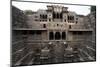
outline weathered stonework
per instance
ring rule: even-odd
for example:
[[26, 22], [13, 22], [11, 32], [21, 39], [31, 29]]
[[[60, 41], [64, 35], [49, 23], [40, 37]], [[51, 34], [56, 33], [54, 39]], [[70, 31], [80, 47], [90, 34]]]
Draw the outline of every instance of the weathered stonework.
[[[13, 19], [12, 24], [12, 61], [13, 65], [23, 65], [40, 64], [58, 63], [61, 62], [61, 63], [66, 62], [71, 62], [88, 61], [94, 61], [96, 56], [95, 55], [95, 39], [93, 39], [95, 36], [95, 25], [93, 28], [93, 24], [90, 23], [94, 22], [95, 24], [95, 19], [91, 18], [95, 16], [91, 13], [88, 16], [78, 15], [74, 12], [68, 11], [68, 7], [61, 6], [57, 5], [58, 6], [52, 5], [48, 5], [47, 8], [47, 10], [39, 10], [36, 12], [31, 13], [33, 14], [26, 15], [24, 12], [13, 6], [11, 6], [15, 9], [12, 9], [12, 16], [13, 14], [12, 21]], [[89, 18], [90, 17], [91, 22], [90, 20], [89, 22]], [[13, 10], [17, 10], [17, 12], [15, 11]], [[21, 19], [18, 21], [16, 20]], [[18, 14], [15, 13], [20, 13]], [[15, 18], [18, 17], [20, 18]], [[23, 21], [25, 22], [22, 22]]]

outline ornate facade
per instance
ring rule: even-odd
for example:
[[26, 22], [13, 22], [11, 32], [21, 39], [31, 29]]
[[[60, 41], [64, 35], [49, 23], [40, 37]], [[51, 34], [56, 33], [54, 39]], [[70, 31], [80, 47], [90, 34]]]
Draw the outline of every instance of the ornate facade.
[[[13, 43], [13, 47], [12, 47], [14, 52], [12, 54], [14, 58], [12, 58], [14, 66], [15, 65], [22, 65], [41, 64], [58, 63], [69, 62], [94, 61], [95, 59], [95, 43], [92, 42], [93, 38], [92, 35], [93, 29], [90, 22], [89, 24], [88, 22], [88, 26], [87, 24], [88, 20], [87, 16], [82, 15], [78, 15], [74, 12], [70, 11], [68, 11], [68, 7], [61, 6], [57, 5], [47, 5], [47, 9], [45, 10], [39, 10], [35, 12], [31, 13], [33, 14], [28, 14], [26, 15], [24, 11], [23, 13], [26, 17], [27, 18], [23, 20], [27, 20], [21, 25], [24, 27], [19, 27], [15, 25], [12, 29], [13, 33], [13, 38], [12, 40], [16, 41], [14, 42]], [[23, 22], [17, 22], [20, 24]], [[12, 9], [12, 13], [14, 10], [15, 9]], [[20, 15], [18, 17], [22, 18]], [[15, 13], [11, 14], [14, 15]], [[15, 22], [11, 23], [14, 24]]]

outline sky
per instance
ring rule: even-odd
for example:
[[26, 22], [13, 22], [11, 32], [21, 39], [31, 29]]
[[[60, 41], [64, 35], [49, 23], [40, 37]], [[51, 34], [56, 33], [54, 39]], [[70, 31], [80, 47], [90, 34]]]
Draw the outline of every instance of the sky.
[[[37, 11], [39, 9], [47, 9], [47, 7], [45, 6], [50, 5], [55, 5], [55, 4], [42, 3], [38, 3], [28, 2], [17, 2], [13, 1], [12, 4], [14, 6], [22, 10], [28, 10]], [[60, 4], [56, 4], [56, 5], [60, 5], [65, 7], [69, 7], [68, 8], [69, 11], [73, 11], [77, 13], [78, 14], [84, 15], [88, 15], [90, 12], [90, 6], [86, 6], [74, 5], [68, 5]]]

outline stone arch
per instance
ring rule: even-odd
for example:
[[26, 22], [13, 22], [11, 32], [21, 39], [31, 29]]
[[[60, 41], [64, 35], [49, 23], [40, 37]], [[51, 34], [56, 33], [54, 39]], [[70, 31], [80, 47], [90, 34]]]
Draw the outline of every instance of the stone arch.
[[55, 35], [55, 40], [57, 40], [61, 39], [61, 35], [60, 32], [56, 32]]
[[54, 33], [53, 32], [49, 32], [49, 39], [52, 40], [54, 39]]
[[65, 40], [66, 38], [66, 32], [62, 32], [62, 39]]

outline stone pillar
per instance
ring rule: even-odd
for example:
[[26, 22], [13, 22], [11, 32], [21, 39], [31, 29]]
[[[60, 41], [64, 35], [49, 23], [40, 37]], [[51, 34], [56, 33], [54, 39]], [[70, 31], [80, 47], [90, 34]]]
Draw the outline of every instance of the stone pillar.
[[54, 35], [54, 41], [55, 39], [55, 31], [53, 31]]

